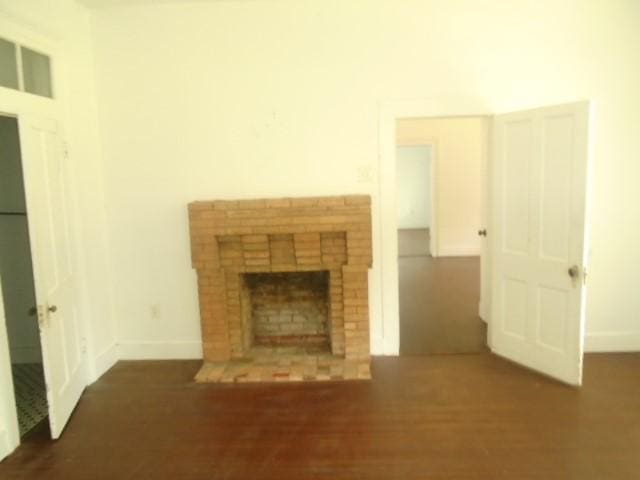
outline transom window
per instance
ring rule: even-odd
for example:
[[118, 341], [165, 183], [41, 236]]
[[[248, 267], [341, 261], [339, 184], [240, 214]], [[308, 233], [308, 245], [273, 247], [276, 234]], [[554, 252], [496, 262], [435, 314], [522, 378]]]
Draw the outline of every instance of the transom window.
[[0, 86], [50, 98], [53, 98], [53, 93], [51, 75], [51, 61], [49, 56], [13, 42], [0, 38]]

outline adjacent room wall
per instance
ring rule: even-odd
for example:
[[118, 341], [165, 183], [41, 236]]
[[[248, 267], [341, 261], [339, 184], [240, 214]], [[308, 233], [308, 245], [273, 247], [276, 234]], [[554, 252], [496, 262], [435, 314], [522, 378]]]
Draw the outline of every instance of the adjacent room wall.
[[[193, 199], [368, 193], [374, 195], [374, 215], [377, 211], [378, 114], [380, 103], [388, 100], [472, 98], [486, 105], [488, 111], [503, 112], [583, 99], [593, 101], [592, 145], [594, 158], [592, 244], [587, 311], [588, 346], [600, 349], [640, 349], [640, 304], [635, 277], [640, 258], [639, 199], [635, 179], [640, 178], [638, 119], [640, 100], [639, 3], [632, 0], [561, 2], [553, 0], [532, 1], [356, 0], [275, 0], [271, 1], [172, 2], [96, 9], [94, 20], [99, 109], [104, 145], [104, 175], [116, 314], [124, 357], [198, 356], [200, 340], [195, 275], [190, 266], [186, 206]], [[372, 351], [380, 353], [383, 333], [379, 308], [372, 304]], [[371, 278], [374, 301], [381, 297], [379, 259], [375, 259]], [[380, 226], [375, 223], [374, 244], [379, 246]]]
[[397, 165], [397, 215], [398, 229], [428, 229], [431, 224], [431, 147], [424, 145], [416, 146], [399, 146], [396, 153]]
[[9, 116], [0, 115], [0, 212], [25, 212], [26, 208], [19, 138], [17, 119]]
[[397, 144], [406, 146], [432, 143], [435, 148], [435, 184], [434, 207], [436, 211], [436, 230], [430, 233], [437, 238], [435, 256], [457, 256], [480, 255], [481, 239], [477, 234], [478, 229], [486, 227], [482, 209], [486, 184], [486, 172], [488, 132], [488, 118], [471, 118], [417, 119], [404, 119], [397, 122]]
[[36, 317], [29, 314], [30, 307], [36, 306], [27, 220], [26, 215], [8, 215], [7, 213], [22, 213], [26, 211], [17, 120], [12, 118], [0, 115], [0, 279], [3, 285], [2, 289], [8, 338], [12, 363], [40, 363], [42, 358], [40, 346], [38, 325]]
[[33, 281], [27, 222], [26, 217], [18, 216], [6, 216], [0, 215], [0, 274], [2, 281], [7, 332], [10, 343], [10, 353], [12, 363], [38, 363], [42, 362], [37, 317], [29, 313], [30, 309], [36, 305]]

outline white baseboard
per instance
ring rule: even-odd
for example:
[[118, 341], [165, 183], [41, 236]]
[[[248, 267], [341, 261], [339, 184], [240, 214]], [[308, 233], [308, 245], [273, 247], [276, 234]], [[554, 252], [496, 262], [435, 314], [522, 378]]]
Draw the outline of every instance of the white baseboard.
[[202, 359], [202, 345], [200, 341], [124, 341], [119, 343], [118, 348], [118, 352], [120, 360], [144, 360], [177, 359]]
[[[115, 355], [116, 350], [114, 345], [101, 354], [96, 361], [96, 370], [100, 375], [110, 368], [118, 359], [126, 360], [181, 359], [202, 359], [202, 346], [200, 341], [175, 341], [171, 342], [153, 341], [128, 341], [119, 343], [117, 350], [118, 356]], [[585, 342], [585, 352], [609, 352], [640, 351], [640, 333], [595, 333], [587, 335]], [[398, 355], [398, 347], [397, 342], [380, 339], [372, 343], [372, 355]]]
[[585, 340], [585, 352], [640, 352], [640, 332], [594, 332], [592, 333], [587, 333]]
[[470, 256], [480, 256], [481, 252], [480, 246], [465, 245], [455, 246], [445, 246], [439, 245], [438, 248], [437, 257], [447, 257]]
[[94, 361], [93, 370], [91, 374], [92, 378], [89, 379], [89, 383], [93, 383], [111, 368], [118, 360], [118, 345], [114, 342], [97, 355]]

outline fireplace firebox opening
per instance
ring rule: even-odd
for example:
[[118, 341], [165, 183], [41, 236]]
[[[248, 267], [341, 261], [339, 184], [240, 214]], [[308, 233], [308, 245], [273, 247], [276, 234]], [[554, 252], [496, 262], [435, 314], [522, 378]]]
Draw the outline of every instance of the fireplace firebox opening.
[[330, 352], [329, 307], [329, 271], [312, 271], [310, 272], [250, 273], [242, 275], [241, 297], [242, 321], [249, 347], [300, 347], [313, 352]]

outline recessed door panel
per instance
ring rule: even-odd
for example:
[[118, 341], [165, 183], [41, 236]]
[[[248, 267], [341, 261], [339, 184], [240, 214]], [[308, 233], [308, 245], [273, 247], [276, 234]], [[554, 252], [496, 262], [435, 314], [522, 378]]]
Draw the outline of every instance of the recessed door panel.
[[527, 285], [522, 281], [510, 278], [506, 278], [503, 284], [504, 318], [503, 327], [505, 333], [514, 336], [519, 339], [524, 339], [526, 334], [527, 308]]
[[540, 253], [542, 258], [566, 263], [569, 258], [570, 215], [571, 199], [571, 186], [572, 162], [568, 161], [572, 158], [574, 135], [574, 120], [572, 115], [563, 115], [544, 119], [542, 123], [542, 139], [543, 143], [541, 165], [541, 180]]
[[553, 349], [561, 353], [566, 352], [566, 332], [568, 309], [568, 296], [566, 291], [560, 289], [538, 286], [537, 305], [538, 342], [541, 346]]
[[502, 183], [504, 194], [501, 207], [504, 217], [504, 251], [513, 254], [527, 255], [529, 232], [529, 200], [528, 177], [532, 153], [532, 128], [531, 121], [527, 119], [504, 123], [504, 141], [503, 146], [504, 160], [502, 164], [504, 181]]

